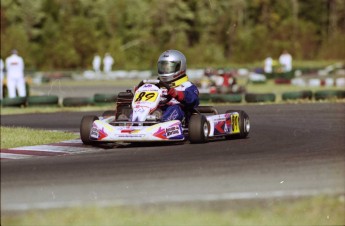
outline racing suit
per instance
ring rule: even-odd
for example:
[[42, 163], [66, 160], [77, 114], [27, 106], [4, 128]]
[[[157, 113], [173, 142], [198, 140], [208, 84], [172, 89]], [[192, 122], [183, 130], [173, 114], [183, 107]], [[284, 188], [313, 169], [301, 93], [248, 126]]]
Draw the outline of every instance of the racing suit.
[[[170, 91], [169, 89], [169, 94], [174, 93], [172, 98], [166, 105], [161, 107], [162, 111], [163, 109], [162, 121], [178, 120], [182, 121], [185, 116], [185, 110], [187, 109], [191, 109], [198, 106], [199, 104], [199, 99], [198, 97], [199, 93], [198, 89], [194, 84], [187, 80], [183, 79], [181, 84], [177, 81], [171, 85], [173, 86]], [[178, 84], [178, 86], [174, 86], [174, 84]], [[187, 76], [183, 77], [187, 79]]]
[[24, 97], [26, 96], [26, 91], [24, 73], [24, 63], [23, 58], [17, 55], [17, 54], [13, 54], [6, 59], [7, 80], [7, 85], [9, 97], [12, 98], [16, 97], [16, 89], [17, 87], [18, 91], [19, 96]]

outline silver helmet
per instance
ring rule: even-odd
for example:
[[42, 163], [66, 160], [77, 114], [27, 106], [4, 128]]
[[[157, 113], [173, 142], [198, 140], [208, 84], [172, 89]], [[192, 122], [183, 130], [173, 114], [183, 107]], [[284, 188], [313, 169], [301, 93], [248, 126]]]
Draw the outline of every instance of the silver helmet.
[[158, 72], [159, 78], [161, 81], [169, 83], [175, 81], [180, 78], [186, 75], [186, 59], [184, 55], [180, 51], [174, 50], [167, 50], [161, 54], [158, 60]]

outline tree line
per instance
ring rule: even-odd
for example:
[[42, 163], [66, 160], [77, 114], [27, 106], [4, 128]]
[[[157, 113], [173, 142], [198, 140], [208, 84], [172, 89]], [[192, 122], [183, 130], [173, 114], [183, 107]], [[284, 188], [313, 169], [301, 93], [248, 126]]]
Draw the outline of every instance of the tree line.
[[186, 54], [189, 66], [204, 67], [210, 65], [226, 65], [230, 62], [245, 63], [260, 61], [269, 55], [276, 58], [285, 49], [289, 51], [295, 59], [305, 60], [326, 59], [345, 59], [345, 0], [178, 0], [5, 0], [1, 0], [1, 58], [5, 58], [15, 47], [23, 57], [28, 68], [39, 70], [70, 69], [81, 69], [90, 68], [93, 56], [97, 53], [103, 55], [108, 52], [114, 57], [116, 69], [149, 69], [153, 68], [160, 53], [167, 49], [178, 49]]

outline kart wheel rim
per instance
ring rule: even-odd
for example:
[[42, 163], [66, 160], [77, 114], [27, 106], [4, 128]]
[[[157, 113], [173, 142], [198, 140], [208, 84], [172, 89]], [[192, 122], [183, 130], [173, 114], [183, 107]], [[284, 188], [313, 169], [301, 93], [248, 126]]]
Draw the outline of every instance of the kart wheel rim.
[[208, 137], [209, 129], [207, 123], [204, 123], [203, 127], [204, 137]]
[[245, 132], [247, 132], [247, 134], [250, 130], [250, 123], [249, 119], [245, 119]]

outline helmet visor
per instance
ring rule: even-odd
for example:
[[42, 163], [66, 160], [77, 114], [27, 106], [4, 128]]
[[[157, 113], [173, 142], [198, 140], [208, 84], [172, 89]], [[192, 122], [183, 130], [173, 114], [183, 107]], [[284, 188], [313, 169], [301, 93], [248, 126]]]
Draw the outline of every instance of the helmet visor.
[[158, 73], [161, 74], [169, 74], [174, 73], [180, 70], [181, 62], [179, 61], [159, 61], [158, 64]]

